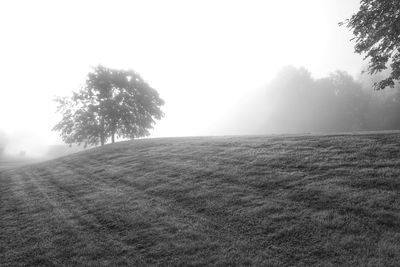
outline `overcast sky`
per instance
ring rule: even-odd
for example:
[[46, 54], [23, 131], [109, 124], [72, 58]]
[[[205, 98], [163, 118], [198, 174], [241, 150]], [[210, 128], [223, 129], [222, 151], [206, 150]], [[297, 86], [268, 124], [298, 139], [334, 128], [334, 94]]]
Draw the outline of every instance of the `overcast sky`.
[[60, 142], [57, 133], [51, 132], [51, 127], [61, 118], [55, 113], [54, 95], [68, 95], [82, 85], [91, 66], [99, 64], [116, 68], [134, 69], [158, 91], [167, 104], [163, 108], [166, 115], [155, 127], [152, 136], [173, 136], [230, 134], [217, 126], [228, 117], [242, 98], [261, 88], [285, 65], [304, 66], [317, 78], [339, 69], [356, 76], [361, 70], [362, 56], [353, 53], [353, 44], [349, 41], [351, 34], [346, 28], [337, 26], [339, 22], [349, 17], [359, 7], [359, 0], [328, 0], [198, 1], [51, 1], [0, 1], [0, 69], [1, 73], [0, 118], [0, 129], [9, 135], [33, 142], [50, 144]]

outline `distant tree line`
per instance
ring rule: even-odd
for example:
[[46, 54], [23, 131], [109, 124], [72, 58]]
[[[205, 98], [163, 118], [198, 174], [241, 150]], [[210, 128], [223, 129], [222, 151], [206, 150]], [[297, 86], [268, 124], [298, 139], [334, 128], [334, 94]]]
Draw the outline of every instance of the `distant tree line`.
[[273, 113], [266, 122], [265, 126], [274, 128], [280, 132], [339, 132], [373, 130], [381, 130], [400, 129], [400, 90], [399, 86], [382, 91], [371, 90], [374, 84], [380, 77], [354, 79], [351, 75], [343, 71], [338, 71], [323, 79], [313, 79], [309, 71], [303, 68], [285, 67], [269, 85], [267, 101], [274, 106]]
[[324, 78], [313, 78], [310, 72], [304, 68], [298, 68], [291, 66], [286, 66], [265, 87], [263, 91], [243, 103], [232, 121], [226, 123], [226, 131], [235, 134], [301, 133], [326, 133], [360, 131], [389, 130], [400, 130], [400, 86], [389, 87], [384, 90], [373, 90], [374, 83], [381, 80], [386, 73], [373, 76], [365, 75], [355, 78], [343, 71], [337, 71]]

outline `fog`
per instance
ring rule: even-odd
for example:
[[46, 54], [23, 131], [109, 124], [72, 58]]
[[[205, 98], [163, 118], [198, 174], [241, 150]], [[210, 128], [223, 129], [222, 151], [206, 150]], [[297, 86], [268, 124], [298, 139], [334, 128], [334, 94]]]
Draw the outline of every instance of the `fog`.
[[[312, 73], [303, 67], [295, 67], [290, 65], [281, 69], [274, 78], [265, 85], [256, 90], [249, 91], [222, 120], [213, 125], [210, 125], [211, 135], [268, 134], [337, 133], [346, 132], [392, 130], [400, 129], [400, 91], [398, 86], [380, 91], [373, 91], [373, 83], [378, 80], [380, 76], [359, 75], [356, 79], [344, 71], [336, 71], [325, 77], [314, 79]], [[0, 155], [24, 158], [40, 157], [51, 158], [78, 151], [84, 148], [76, 146], [70, 147], [60, 144], [46, 144], [46, 140], [32, 131], [21, 131], [8, 134], [3, 130], [0, 134]], [[221, 111], [227, 106], [221, 105]]]
[[0, 157], [4, 155], [4, 151], [7, 144], [7, 138], [5, 134], [5, 133], [0, 130]]
[[239, 105], [234, 115], [227, 120], [225, 131], [234, 134], [260, 134], [283, 133], [333, 133], [359, 131], [393, 130], [400, 129], [400, 92], [398, 86], [394, 89], [389, 88], [381, 91], [373, 91], [373, 84], [379, 77], [359, 75], [356, 79], [344, 71], [336, 71], [325, 77], [315, 79], [312, 74], [304, 67], [297, 68], [292, 66], [286, 66], [270, 82], [256, 93], [246, 99]]
[[61, 143], [57, 144], [52, 144], [47, 140], [38, 134], [34, 131], [24, 130], [16, 131], [8, 133], [4, 131], [0, 131], [0, 158], [11, 158], [14, 160], [36, 160], [43, 159], [41, 160], [49, 159], [65, 155], [82, 150], [83, 147], [76, 146], [70, 147], [67, 145]]
[[[381, 129], [397, 127], [396, 103], [391, 101], [394, 91], [386, 90], [381, 94], [372, 91], [369, 78], [355, 76], [361, 71], [362, 56], [355, 54], [350, 32], [337, 24], [352, 15], [359, 4], [359, 0], [257, 1], [205, 1], [191, 2], [180, 0], [166, 1], [122, 1], [117, 4], [111, 1], [78, 1], [58, 2], [45, 0], [23, 1], [4, 1], [0, 3], [0, 28], [3, 34], [0, 49], [2, 80], [0, 103], [0, 145], [3, 155], [22, 157], [56, 156], [75, 151], [63, 145], [57, 133], [50, 131], [59, 120], [53, 100], [55, 96], [67, 96], [80, 88], [92, 66], [100, 64], [114, 68], [135, 70], [158, 91], [166, 104], [162, 107], [166, 116], [155, 125], [150, 137], [319, 132], [327, 132]], [[328, 75], [335, 69], [343, 69], [351, 75], [341, 72]], [[350, 108], [351, 102], [357, 106], [357, 112]], [[297, 67], [281, 67], [292, 64]]]
[[[249, 90], [230, 110], [226, 108], [231, 104], [221, 104], [220, 109], [226, 113], [220, 120], [209, 124], [208, 132], [202, 135], [275, 134], [331, 133], [366, 131], [395, 130], [400, 129], [400, 86], [379, 91], [373, 90], [373, 83], [378, 80], [383, 74], [377, 76], [359, 75], [356, 78], [344, 71], [336, 71], [325, 77], [314, 78], [312, 73], [303, 67], [295, 67], [290, 65], [283, 68], [268, 82], [256, 90]], [[61, 143], [49, 144], [46, 139], [32, 131], [24, 130], [8, 133], [0, 130], [0, 156], [23, 158], [33, 158], [37, 157], [52, 158], [84, 149], [77, 146], [69, 147]]]

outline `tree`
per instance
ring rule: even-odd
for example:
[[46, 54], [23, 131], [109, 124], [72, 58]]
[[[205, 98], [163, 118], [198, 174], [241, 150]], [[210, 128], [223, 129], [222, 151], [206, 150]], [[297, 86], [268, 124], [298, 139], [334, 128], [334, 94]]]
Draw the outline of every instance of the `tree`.
[[347, 27], [351, 29], [355, 37], [351, 40], [355, 40], [355, 52], [360, 54], [365, 53], [365, 59], [369, 59], [368, 70], [368, 74], [374, 74], [383, 70], [387, 69], [387, 63], [389, 62], [391, 71], [387, 77], [379, 81], [374, 84], [375, 89], [378, 90], [388, 87], [394, 87], [396, 81], [400, 80], [400, 0], [361, 0], [360, 4], [360, 8], [357, 13], [353, 14], [349, 20], [339, 23], [341, 25], [346, 24]]
[[130, 138], [140, 137], [149, 135], [149, 131], [153, 126], [155, 119], [159, 120], [164, 115], [160, 108], [164, 103], [156, 90], [151, 87], [141, 78], [139, 74], [131, 70], [122, 70], [112, 69], [99, 65], [92, 72], [88, 73], [86, 83], [79, 92], [74, 92], [71, 97], [55, 98], [58, 105], [57, 111], [62, 114], [62, 120], [52, 129], [60, 132], [63, 141], [71, 145], [73, 143], [88, 145], [104, 145], [111, 137], [111, 142], [115, 143], [115, 137]]

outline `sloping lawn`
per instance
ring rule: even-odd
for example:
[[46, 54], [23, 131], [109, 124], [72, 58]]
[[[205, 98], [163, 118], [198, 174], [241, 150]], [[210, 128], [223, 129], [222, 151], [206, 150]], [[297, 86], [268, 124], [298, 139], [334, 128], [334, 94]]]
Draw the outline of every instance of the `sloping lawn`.
[[37, 265], [47, 266], [64, 265], [114, 266], [119, 265], [250, 265], [269, 266], [286, 265], [307, 266], [312, 265], [327, 266], [346, 265], [375, 266], [397, 266], [400, 262], [400, 133], [377, 134], [302, 136], [264, 136], [149, 139], [118, 143], [38, 164], [0, 171], [0, 266]]

